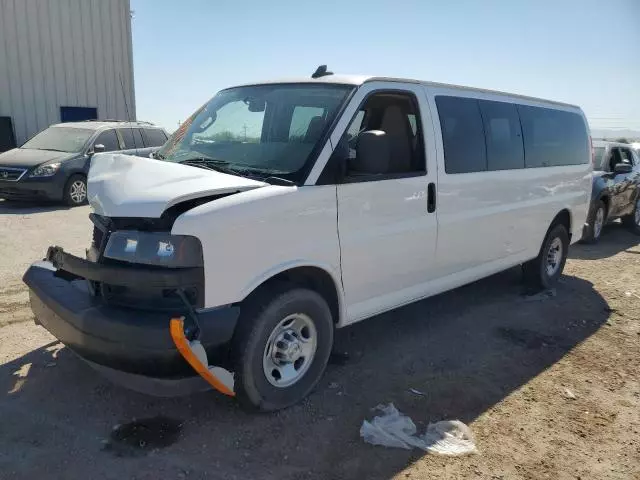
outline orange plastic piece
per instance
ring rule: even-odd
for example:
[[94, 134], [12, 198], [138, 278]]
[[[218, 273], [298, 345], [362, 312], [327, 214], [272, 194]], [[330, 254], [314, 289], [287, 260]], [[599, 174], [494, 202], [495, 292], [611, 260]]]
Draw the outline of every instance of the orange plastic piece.
[[197, 357], [190, 348], [189, 343], [184, 334], [184, 320], [181, 318], [172, 318], [170, 322], [170, 330], [171, 336], [178, 350], [185, 359], [190, 365], [200, 376], [217, 390], [226, 395], [234, 397], [236, 393], [225, 385], [209, 370], [208, 365], [204, 365]]

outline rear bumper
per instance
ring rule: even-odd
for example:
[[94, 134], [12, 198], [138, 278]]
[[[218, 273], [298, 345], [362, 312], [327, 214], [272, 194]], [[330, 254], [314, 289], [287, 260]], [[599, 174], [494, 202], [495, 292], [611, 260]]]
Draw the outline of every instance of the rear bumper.
[[[37, 322], [77, 354], [88, 361], [115, 371], [155, 378], [183, 378], [193, 376], [195, 372], [182, 357], [174, 345], [169, 328], [171, 318], [185, 312], [147, 311], [105, 304], [101, 299], [90, 294], [86, 280], [70, 280], [57, 276], [57, 269], [49, 262], [39, 262], [28, 269], [23, 279], [29, 288], [31, 306]], [[226, 363], [226, 344], [231, 340], [239, 313], [239, 306], [228, 306], [197, 313], [201, 331], [201, 341], [211, 358], [219, 359], [221, 364]]]

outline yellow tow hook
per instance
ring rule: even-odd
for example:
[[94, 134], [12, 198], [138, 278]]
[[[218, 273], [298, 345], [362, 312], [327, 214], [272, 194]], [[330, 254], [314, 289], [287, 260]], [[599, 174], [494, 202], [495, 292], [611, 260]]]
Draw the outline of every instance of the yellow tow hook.
[[214, 388], [223, 394], [234, 397], [235, 395], [233, 374], [224, 368], [209, 365], [207, 354], [199, 339], [200, 335], [200, 329], [197, 320], [197, 316], [186, 296], [183, 291], [179, 290], [175, 293], [181, 298], [187, 309], [189, 316], [190, 323], [194, 323], [192, 327], [185, 331], [185, 316], [171, 318], [170, 323], [170, 333], [173, 341], [181, 355], [198, 374]]

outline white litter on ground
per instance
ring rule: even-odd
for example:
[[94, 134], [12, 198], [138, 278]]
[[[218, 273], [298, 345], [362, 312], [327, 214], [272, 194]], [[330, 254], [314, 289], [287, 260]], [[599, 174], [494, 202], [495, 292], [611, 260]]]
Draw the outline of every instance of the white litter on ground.
[[386, 406], [380, 405], [375, 408], [382, 411], [382, 415], [374, 417], [371, 422], [364, 420], [359, 433], [365, 442], [375, 445], [407, 449], [417, 447], [429, 453], [450, 456], [459, 456], [478, 453], [472, 433], [469, 427], [458, 420], [437, 422], [429, 424], [425, 433], [420, 436], [416, 435], [417, 429], [413, 421], [408, 417], [399, 412], [392, 403]]

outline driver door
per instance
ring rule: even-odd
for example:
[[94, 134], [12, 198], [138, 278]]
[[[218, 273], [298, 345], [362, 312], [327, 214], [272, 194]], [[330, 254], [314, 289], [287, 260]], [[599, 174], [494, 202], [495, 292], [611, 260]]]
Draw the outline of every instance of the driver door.
[[[419, 86], [394, 83], [390, 85], [368, 85], [361, 89], [357, 109], [349, 112], [351, 122], [345, 133], [349, 142], [349, 156], [343, 181], [337, 186], [338, 226], [340, 239], [342, 275], [347, 307], [346, 319], [349, 323], [409, 302], [425, 295], [430, 280], [436, 245], [437, 223], [435, 208], [435, 165], [427, 165], [427, 159], [436, 159], [431, 142], [425, 142], [424, 131], [426, 125], [431, 126], [429, 115], [420, 105], [425, 105], [423, 92]], [[356, 159], [358, 134], [368, 130], [381, 130], [385, 132], [391, 151], [391, 161], [387, 171], [372, 173]], [[352, 169], [350, 165], [358, 165], [358, 171]]]

